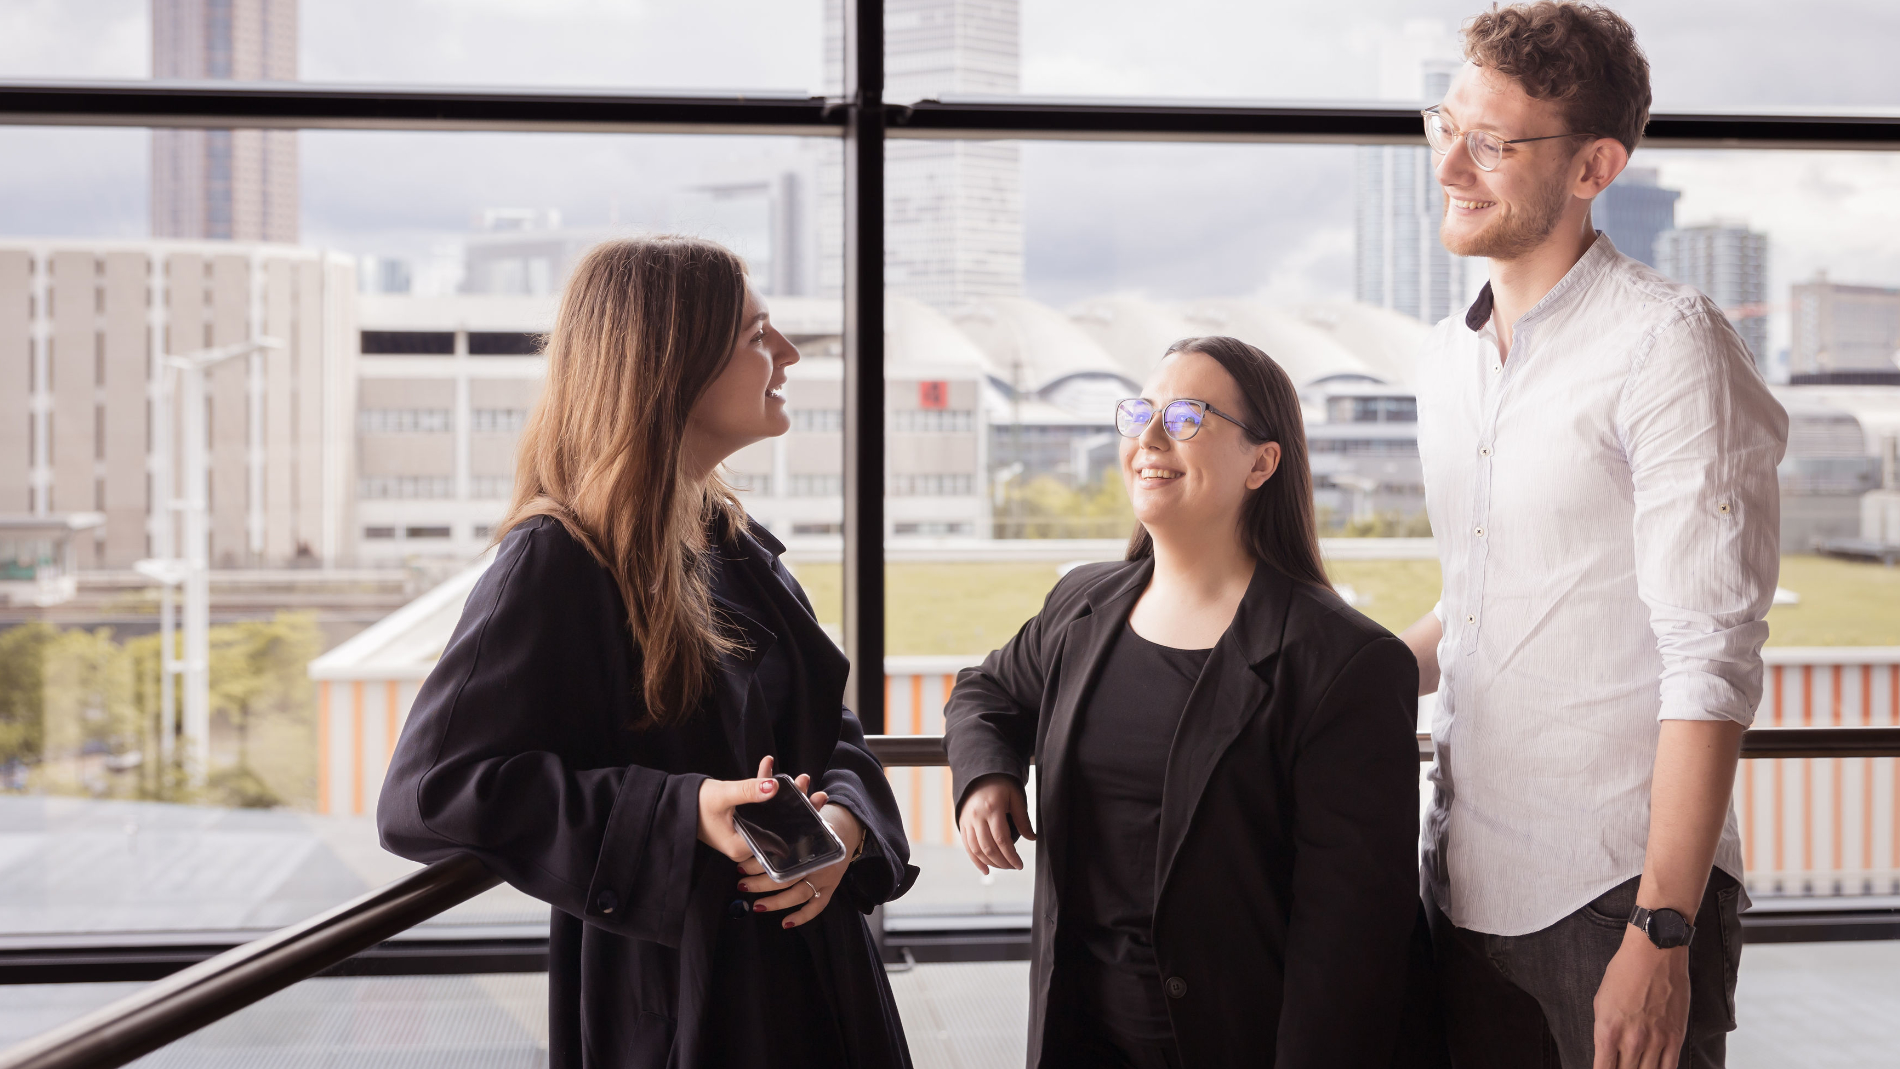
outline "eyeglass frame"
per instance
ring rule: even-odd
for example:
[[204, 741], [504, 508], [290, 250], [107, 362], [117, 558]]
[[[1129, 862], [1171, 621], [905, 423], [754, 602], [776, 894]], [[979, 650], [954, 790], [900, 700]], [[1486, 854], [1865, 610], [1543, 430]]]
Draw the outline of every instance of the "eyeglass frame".
[[[1189, 398], [1175, 398], [1161, 405], [1140, 397], [1119, 399], [1115, 406], [1118, 417], [1115, 422], [1115, 428], [1120, 436], [1134, 440], [1139, 439], [1158, 415], [1163, 417], [1162, 424], [1164, 433], [1170, 440], [1178, 442], [1192, 440], [1203, 426], [1205, 414], [1210, 412], [1232, 423], [1256, 439], [1263, 442], [1272, 441], [1272, 436], [1257, 430], [1245, 422], [1221, 411], [1210, 403], [1202, 400]], [[1193, 432], [1178, 438], [1167, 429], [1165, 417], [1166, 410], [1176, 404], [1186, 404], [1197, 407], [1201, 420], [1194, 424]], [[1151, 413], [1138, 432], [1132, 435], [1122, 431], [1119, 416], [1121, 406], [1130, 402], [1138, 402], [1150, 406]]]
[[[1596, 137], [1603, 136], [1589, 132], [1576, 132], [1527, 138], [1503, 139], [1488, 131], [1476, 129], [1462, 131], [1458, 139], [1464, 140], [1473, 164], [1488, 173], [1493, 172], [1503, 161], [1503, 148], [1512, 145], [1572, 137]], [[1448, 142], [1442, 149], [1432, 141], [1432, 122], [1434, 118], [1445, 121], [1438, 104], [1421, 110], [1428, 143], [1433, 153], [1439, 156], [1447, 156], [1454, 141]], [[1497, 162], [1486, 167], [1471, 141], [1474, 137], [1487, 137], [1497, 140], [1499, 147]]]

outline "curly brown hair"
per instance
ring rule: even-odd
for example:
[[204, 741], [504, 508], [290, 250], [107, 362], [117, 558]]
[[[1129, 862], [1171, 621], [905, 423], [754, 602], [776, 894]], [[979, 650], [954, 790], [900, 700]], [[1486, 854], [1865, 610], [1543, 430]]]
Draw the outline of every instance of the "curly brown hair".
[[1465, 58], [1476, 65], [1515, 78], [1532, 99], [1556, 101], [1574, 132], [1614, 138], [1633, 152], [1644, 133], [1652, 100], [1648, 63], [1627, 20], [1603, 6], [1559, 0], [1536, 0], [1494, 7], [1471, 18], [1463, 27]]

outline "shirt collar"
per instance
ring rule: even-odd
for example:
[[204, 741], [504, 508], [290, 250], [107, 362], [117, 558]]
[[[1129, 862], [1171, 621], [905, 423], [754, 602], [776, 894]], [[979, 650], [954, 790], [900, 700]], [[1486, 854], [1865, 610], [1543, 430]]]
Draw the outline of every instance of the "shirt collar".
[[[1597, 238], [1585, 253], [1545, 296], [1536, 303], [1519, 322], [1523, 323], [1546, 314], [1555, 309], [1569, 291], [1587, 288], [1589, 283], [1604, 273], [1617, 259], [1618, 253], [1611, 239], [1601, 231], [1597, 231]], [[1494, 296], [1491, 284], [1488, 280], [1464, 316], [1465, 326], [1474, 333], [1484, 333], [1491, 320], [1494, 308]]]

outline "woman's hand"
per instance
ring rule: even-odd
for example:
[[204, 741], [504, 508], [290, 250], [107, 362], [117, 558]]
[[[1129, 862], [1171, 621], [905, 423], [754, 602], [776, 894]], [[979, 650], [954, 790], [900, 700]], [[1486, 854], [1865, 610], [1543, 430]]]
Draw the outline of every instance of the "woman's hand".
[[[773, 760], [769, 755], [761, 761], [757, 779], [721, 781], [708, 778], [702, 782], [698, 795], [698, 816], [697, 839], [737, 863], [752, 857], [752, 851], [734, 824], [733, 811], [738, 805], [767, 800], [779, 789], [774, 777]], [[798, 781], [802, 790], [807, 782], [806, 777], [800, 777]]]
[[1025, 792], [1014, 778], [1006, 774], [994, 773], [978, 778], [967, 793], [959, 819], [961, 837], [968, 856], [984, 875], [989, 875], [991, 868], [1022, 869], [1024, 865], [1013, 844], [1010, 825], [1012, 820], [1017, 831], [1026, 839], [1035, 842], [1036, 836], [1030, 824]]
[[753, 906], [754, 912], [769, 912], [797, 908], [780, 923], [787, 929], [803, 925], [820, 914], [830, 903], [866, 833], [858, 819], [842, 806], [829, 804], [826, 792], [809, 793], [809, 776], [800, 775], [796, 780], [799, 790], [808, 793], [811, 802], [844, 844], [845, 859], [789, 883], [779, 883], [764, 874], [764, 867], [756, 857], [749, 857], [740, 864], [741, 878], [738, 883], [740, 890], [752, 893], [779, 892], [756, 900]]

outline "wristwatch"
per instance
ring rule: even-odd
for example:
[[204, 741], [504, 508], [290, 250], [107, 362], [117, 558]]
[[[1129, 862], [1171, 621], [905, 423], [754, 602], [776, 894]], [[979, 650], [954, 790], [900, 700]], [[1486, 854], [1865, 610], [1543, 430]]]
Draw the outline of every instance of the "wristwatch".
[[1661, 950], [1689, 946], [1696, 930], [1681, 913], [1671, 908], [1652, 910], [1637, 906], [1633, 910], [1628, 922], [1646, 934], [1654, 946]]

